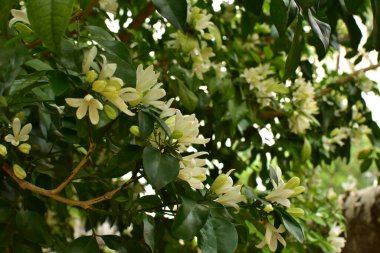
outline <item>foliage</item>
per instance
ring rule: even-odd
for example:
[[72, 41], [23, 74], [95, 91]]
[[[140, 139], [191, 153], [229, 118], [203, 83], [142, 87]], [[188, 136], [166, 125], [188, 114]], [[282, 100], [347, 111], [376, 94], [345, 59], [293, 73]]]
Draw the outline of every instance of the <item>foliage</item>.
[[[276, 0], [237, 0], [222, 4], [219, 11], [210, 1], [161, 0], [145, 1], [89, 0], [63, 1], [59, 0], [23, 1], [3, 0], [0, 6], [0, 133], [0, 252], [198, 252], [210, 253], [249, 252], [332, 252], [342, 247], [341, 228], [344, 217], [336, 210], [337, 198], [328, 196], [329, 183], [320, 183], [336, 164], [352, 160], [351, 147], [365, 136], [371, 144], [357, 151], [362, 172], [379, 163], [380, 130], [373, 120], [362, 95], [369, 92], [379, 93], [376, 87], [362, 73], [380, 65], [345, 74], [325, 62], [340, 52], [346, 52], [345, 58], [355, 66], [373, 50], [379, 50], [378, 2], [374, 1]], [[373, 19], [372, 31], [369, 38], [363, 38], [357, 19], [369, 26]], [[98, 229], [103, 223], [113, 226], [109, 233], [101, 233]], [[362, 38], [367, 41], [362, 49]]]

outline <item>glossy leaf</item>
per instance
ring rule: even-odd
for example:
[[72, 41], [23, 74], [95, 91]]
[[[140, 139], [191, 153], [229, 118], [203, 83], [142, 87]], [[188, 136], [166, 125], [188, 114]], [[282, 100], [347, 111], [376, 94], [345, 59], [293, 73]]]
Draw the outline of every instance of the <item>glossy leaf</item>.
[[148, 114], [143, 111], [139, 111], [138, 115], [139, 129], [140, 137], [143, 139], [145, 139], [149, 137], [152, 132], [154, 128], [154, 119]]
[[213, 218], [209, 218], [204, 226], [200, 231], [198, 236], [199, 240], [199, 247], [202, 253], [232, 253], [236, 250], [238, 242], [238, 235], [235, 226], [225, 219], [212, 217]]
[[277, 29], [279, 33], [284, 33], [286, 29], [288, 21], [288, 9], [283, 0], [272, 0], [270, 4], [270, 13], [271, 19]]
[[143, 234], [145, 243], [148, 245], [152, 252], [155, 252], [155, 243], [156, 245], [155, 238], [155, 226], [153, 218], [149, 216], [145, 215], [143, 219], [144, 229], [144, 230]]
[[72, 242], [70, 244], [67, 249], [67, 252], [74, 253], [100, 253], [99, 247], [95, 238], [96, 237], [90, 236], [84, 236], [76, 239]]
[[171, 155], [167, 153], [163, 153], [159, 150], [150, 146], [144, 147], [143, 156], [143, 164], [145, 173], [148, 181], [154, 188], [158, 190], [162, 188], [171, 182], [177, 177], [179, 170], [179, 162], [176, 158]]
[[42, 249], [40, 245], [35, 243], [31, 243], [31, 242], [25, 240], [18, 236], [14, 236], [13, 239], [13, 253], [42, 253]]
[[174, 220], [172, 228], [173, 234], [178, 238], [186, 240], [190, 240], [195, 237], [206, 222], [210, 211], [209, 208], [197, 203], [194, 201], [186, 198], [182, 198], [182, 204], [177, 213]]
[[276, 213], [281, 217], [282, 222], [284, 225], [287, 231], [290, 233], [301, 243], [304, 241], [304, 233], [303, 229], [299, 223], [283, 209], [275, 209]]
[[69, 87], [69, 81], [67, 77], [67, 75], [62, 72], [58, 71], [52, 71], [48, 73], [48, 77], [50, 82], [50, 85], [55, 95], [58, 96], [62, 95]]
[[297, 68], [299, 64], [301, 56], [302, 46], [303, 41], [302, 24], [302, 20], [301, 16], [298, 16], [298, 20], [295, 32], [292, 43], [285, 65], [285, 71], [283, 79], [285, 80], [291, 76]]
[[23, 237], [32, 242], [41, 243], [46, 243], [50, 241], [49, 229], [45, 221], [41, 215], [35, 212], [31, 211], [22, 211], [16, 214], [16, 222], [17, 228], [19, 232]]
[[321, 21], [314, 17], [311, 11], [311, 9], [308, 9], [308, 20], [311, 27], [314, 33], [323, 45], [325, 51], [327, 51], [329, 46], [330, 37], [331, 31], [330, 25], [326, 23]]
[[128, 251], [126, 247], [127, 242], [122, 238], [120, 236], [112, 235], [103, 235], [102, 238], [107, 246], [109, 248], [118, 252], [119, 253], [128, 253]]
[[153, 3], [157, 9], [158, 12], [170, 22], [173, 26], [182, 31], [184, 31], [186, 26], [187, 14], [187, 1], [185, 0], [152, 0]]
[[33, 0], [31, 1], [27, 1], [27, 11], [28, 17], [33, 29], [48, 48], [53, 51], [58, 52], [60, 51], [61, 43], [67, 26], [72, 13], [73, 8], [74, 0]]

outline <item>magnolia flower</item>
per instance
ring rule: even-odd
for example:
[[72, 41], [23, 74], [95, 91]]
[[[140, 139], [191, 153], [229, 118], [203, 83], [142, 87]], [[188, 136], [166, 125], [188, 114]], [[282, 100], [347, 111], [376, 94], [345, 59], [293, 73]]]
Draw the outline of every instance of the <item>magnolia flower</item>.
[[133, 106], [140, 104], [147, 105], [145, 106], [151, 105], [158, 108], [164, 106], [165, 103], [162, 101], [157, 101], [166, 95], [165, 89], [160, 88], [162, 85], [162, 83], [157, 83], [158, 78], [160, 73], [156, 73], [153, 69], [153, 65], [151, 65], [144, 70], [142, 64], [137, 67], [136, 74], [136, 88], [132, 88], [130, 87], [122, 89], [122, 96], [123, 100], [128, 102]]
[[285, 227], [281, 224], [277, 229], [270, 223], [269, 222], [264, 225], [266, 229], [265, 235], [265, 239], [255, 247], [262, 248], [266, 246], [264, 245], [268, 245], [269, 249], [274, 253], [277, 249], [278, 242], [280, 242], [285, 248], [286, 246], [286, 242], [280, 233], [284, 233], [286, 231]]
[[172, 133], [176, 133], [176, 138], [175, 138], [177, 142], [180, 146], [180, 150], [185, 150], [188, 145], [192, 144], [206, 144], [210, 139], [205, 139], [201, 137], [198, 137], [199, 131], [199, 123], [194, 114], [190, 115], [183, 115], [178, 109], [175, 115], [169, 118], [165, 121], [172, 132]]
[[91, 95], [89, 94], [82, 99], [83, 98], [66, 98], [65, 100], [68, 105], [72, 107], [78, 108], [76, 112], [77, 119], [81, 119], [87, 114], [87, 110], [89, 113], [89, 117], [92, 124], [94, 125], [98, 124], [99, 120], [99, 116], [98, 111], [103, 109], [103, 105], [96, 99]]
[[100, 8], [107, 12], [111, 13], [115, 15], [118, 7], [118, 4], [116, 0], [99, 0], [99, 2]]
[[238, 203], [245, 200], [245, 196], [241, 194], [241, 191], [242, 185], [236, 185], [232, 187], [226, 192], [222, 195], [220, 196], [216, 199], [214, 201], [219, 203], [225, 206], [231, 207], [235, 208], [238, 213], [240, 209], [238, 205], [236, 204]]
[[11, 9], [11, 13], [13, 17], [9, 22], [9, 27], [10, 27], [17, 22], [22, 22], [28, 24], [30, 24], [29, 19], [28, 20], [26, 9], [22, 10]]
[[24, 142], [28, 140], [29, 138], [29, 134], [32, 129], [32, 124], [30, 123], [27, 124], [21, 128], [21, 124], [20, 119], [16, 117], [17, 118], [14, 118], [12, 125], [13, 135], [11, 134], [7, 134], [9, 135], [5, 136], [5, 141], [10, 142], [11, 142], [12, 145], [17, 146], [18, 146], [20, 142]]
[[91, 64], [92, 64], [97, 54], [97, 47], [93, 46], [91, 49], [87, 49], [84, 51], [84, 55], [82, 63], [82, 72], [86, 74], [89, 72]]
[[189, 183], [191, 187], [195, 188], [196, 189], [203, 189], [205, 184], [201, 183], [207, 179], [206, 174], [208, 170], [204, 167], [206, 164], [205, 159], [199, 159], [198, 157], [202, 155], [207, 154], [207, 152], [199, 152], [183, 157], [182, 156], [182, 160], [180, 162], [180, 170], [178, 176], [178, 178]]
[[333, 253], [338, 253], [342, 252], [342, 249], [345, 245], [346, 239], [343, 237], [338, 236], [343, 232], [342, 228], [336, 224], [335, 223], [329, 232], [328, 239], [327, 239], [328, 241], [331, 245], [333, 249]]

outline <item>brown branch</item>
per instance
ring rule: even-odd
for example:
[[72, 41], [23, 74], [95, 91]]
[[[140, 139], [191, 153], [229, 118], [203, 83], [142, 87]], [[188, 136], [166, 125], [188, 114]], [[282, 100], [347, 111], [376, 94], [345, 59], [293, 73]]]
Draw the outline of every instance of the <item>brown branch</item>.
[[132, 29], [134, 30], [138, 29], [142, 26], [145, 21], [146, 17], [147, 18], [154, 13], [155, 9], [155, 7], [153, 3], [151, 2], [149, 2], [140, 12], [133, 20], [126, 29], [121, 30], [119, 33], [119, 37], [121, 41], [126, 42], [129, 40], [132, 34], [128, 31], [128, 29]]
[[[365, 68], [358, 70], [355, 71], [339, 79], [335, 82], [336, 84], [343, 85], [347, 83], [353, 79], [360, 74], [368, 71], [376, 69], [380, 67], [380, 63], [376, 63], [378, 64], [371, 65]], [[319, 92], [320, 97], [321, 96], [325, 95], [328, 93], [333, 89], [330, 87], [328, 87], [323, 89]]]
[[72, 23], [79, 20], [84, 17], [88, 15], [92, 12], [93, 7], [98, 4], [99, 0], [92, 0], [86, 7], [83, 11], [82, 9], [79, 10], [71, 16], [70, 21], [70, 23]]
[[24, 190], [28, 190], [33, 192], [66, 204], [80, 207], [84, 209], [91, 209], [94, 204], [107, 200], [111, 199], [115, 194], [135, 180], [132, 179], [123, 185], [117, 188], [98, 197], [84, 201], [72, 200], [53, 193], [49, 190], [39, 187], [24, 180], [19, 179], [13, 172], [10, 167], [6, 164], [3, 165], [3, 170], [18, 184], [20, 188]]
[[91, 142], [87, 153], [78, 164], [72, 171], [68, 177], [58, 186], [54, 189], [51, 190], [51, 193], [54, 194], [58, 194], [71, 182], [74, 177], [79, 171], [87, 162], [90, 156], [95, 149], [96, 145], [97, 144], [92, 143]]

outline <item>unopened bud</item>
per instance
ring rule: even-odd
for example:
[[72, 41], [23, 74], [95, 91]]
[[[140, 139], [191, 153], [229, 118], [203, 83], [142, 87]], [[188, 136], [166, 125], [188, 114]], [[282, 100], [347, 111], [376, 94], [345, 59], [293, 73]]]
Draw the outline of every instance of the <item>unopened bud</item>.
[[285, 188], [288, 189], [292, 189], [292, 191], [295, 187], [299, 186], [300, 182], [300, 178], [296, 177], [292, 177], [285, 185]]
[[172, 138], [174, 139], [178, 139], [182, 137], [183, 136], [183, 132], [178, 130], [174, 130], [171, 135]]
[[95, 81], [92, 85], [92, 90], [93, 90], [97, 92], [102, 92], [105, 88], [107, 86], [107, 82], [103, 80], [99, 80]]
[[4, 145], [0, 144], [0, 155], [4, 157], [5, 156], [7, 155], [7, 149]]
[[220, 174], [215, 180], [211, 186], [210, 189], [217, 194], [222, 194], [229, 190], [232, 187], [233, 183], [232, 178], [229, 176], [230, 174], [233, 170], [231, 170], [226, 173], [228, 174]]
[[305, 137], [304, 142], [301, 153], [301, 160], [304, 161], [308, 160], [310, 157], [312, 152], [312, 148], [310, 143]]
[[289, 208], [285, 210], [292, 216], [295, 217], [303, 217], [305, 213], [303, 209], [299, 208]]
[[96, 72], [93, 70], [91, 70], [87, 72], [86, 75], [86, 81], [90, 83], [94, 82], [98, 76]]
[[114, 109], [110, 106], [109, 105], [105, 105], [104, 108], [104, 110], [106, 114], [109, 119], [114, 120], [117, 116], [118, 115], [115, 109]]
[[122, 79], [115, 77], [111, 77], [109, 81], [107, 83], [108, 86], [112, 86], [115, 87], [116, 90], [119, 90], [124, 84], [122, 80]]
[[134, 125], [129, 128], [131, 129], [129, 129], [132, 134], [138, 137], [140, 136], [140, 134], [139, 127], [135, 125]]
[[298, 186], [293, 189], [294, 191], [294, 193], [290, 196], [293, 197], [294, 197], [304, 192], [305, 191], [305, 187], [301, 186]]
[[31, 145], [27, 143], [22, 143], [24, 144], [19, 145], [18, 148], [22, 153], [29, 154], [29, 153], [31, 149]]
[[18, 164], [14, 164], [13, 167], [13, 171], [16, 177], [22, 180], [25, 178], [26, 178], [26, 173], [24, 169], [20, 166]]
[[264, 207], [264, 211], [268, 213], [272, 212], [274, 209], [272, 205], [270, 204], [269, 204]]

